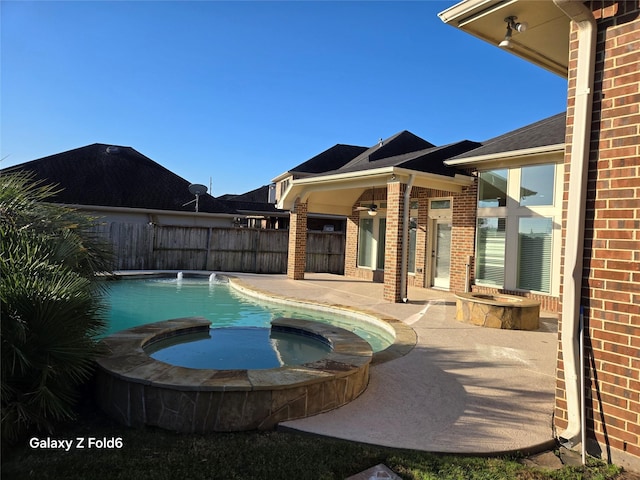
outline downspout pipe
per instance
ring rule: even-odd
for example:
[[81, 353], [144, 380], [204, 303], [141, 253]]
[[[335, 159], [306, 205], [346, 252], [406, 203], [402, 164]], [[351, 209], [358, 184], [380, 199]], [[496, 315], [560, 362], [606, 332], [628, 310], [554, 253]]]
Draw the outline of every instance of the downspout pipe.
[[405, 304], [408, 300], [408, 289], [407, 285], [408, 269], [409, 239], [410, 217], [410, 202], [412, 187], [415, 180], [415, 174], [411, 174], [405, 188], [403, 200], [403, 226], [401, 244], [402, 253], [401, 276], [401, 283], [400, 288], [402, 300]]
[[588, 169], [590, 150], [590, 134], [591, 130], [597, 26], [591, 10], [585, 6], [582, 0], [553, 0], [558, 8], [578, 25], [578, 52], [576, 76], [573, 132], [569, 164], [570, 171], [567, 208], [562, 307], [562, 321], [561, 342], [563, 357], [568, 423], [567, 428], [559, 436], [559, 442], [570, 448], [581, 441], [583, 412], [582, 405], [581, 377], [585, 373], [580, 371], [580, 310], [583, 268], [584, 228], [586, 209]]

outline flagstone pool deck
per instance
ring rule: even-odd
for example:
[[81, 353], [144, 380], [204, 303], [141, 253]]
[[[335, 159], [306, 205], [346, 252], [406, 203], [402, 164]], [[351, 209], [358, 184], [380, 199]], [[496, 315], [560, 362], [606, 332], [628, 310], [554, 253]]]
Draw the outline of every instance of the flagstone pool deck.
[[280, 428], [378, 445], [434, 452], [476, 454], [494, 454], [506, 452], [532, 453], [551, 448], [554, 444], [552, 425], [557, 347], [557, 316], [542, 311], [539, 330], [533, 331], [507, 330], [485, 328], [456, 321], [455, 297], [453, 293], [427, 289], [409, 288], [407, 304], [392, 304], [382, 300], [383, 285], [329, 274], [305, 274], [305, 280], [293, 281], [282, 275], [269, 275], [230, 273], [244, 287], [281, 297], [326, 305], [336, 305], [377, 313], [382, 317], [400, 320], [415, 331], [415, 346], [403, 349], [402, 353], [372, 363], [368, 388], [352, 402], [335, 410], [310, 417], [281, 423]]

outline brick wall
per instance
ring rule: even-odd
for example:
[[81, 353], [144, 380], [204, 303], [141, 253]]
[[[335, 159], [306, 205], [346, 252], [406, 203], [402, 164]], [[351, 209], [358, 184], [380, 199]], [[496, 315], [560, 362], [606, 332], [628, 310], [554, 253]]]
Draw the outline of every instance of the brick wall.
[[452, 230], [452, 245], [450, 279], [450, 291], [465, 292], [465, 283], [467, 264], [469, 256], [471, 256], [471, 264], [470, 268], [469, 281], [473, 282], [474, 276], [475, 236], [477, 205], [477, 180], [473, 185], [463, 188], [462, 192], [453, 195]]
[[[591, 5], [598, 24], [597, 50], [585, 230], [583, 284], [581, 303], [585, 307], [586, 339], [587, 416], [588, 434], [591, 440], [590, 453], [599, 454], [615, 463], [640, 469], [640, 125], [640, 1], [622, 2], [595, 2]], [[573, 131], [577, 41], [575, 25], [571, 32], [567, 121], [567, 146], [571, 141]], [[563, 364], [561, 344], [558, 359], [555, 425], [561, 430], [567, 425]], [[563, 219], [563, 239], [566, 238], [566, 192]], [[568, 187], [568, 172], [565, 176], [565, 193]]]

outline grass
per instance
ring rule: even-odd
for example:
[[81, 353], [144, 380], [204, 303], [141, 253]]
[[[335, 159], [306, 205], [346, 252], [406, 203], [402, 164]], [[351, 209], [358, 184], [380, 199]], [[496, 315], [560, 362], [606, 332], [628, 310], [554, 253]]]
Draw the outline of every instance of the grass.
[[[68, 452], [30, 448], [28, 438], [12, 448], [4, 448], [2, 462], [2, 479], [110, 479], [161, 480], [168, 479], [270, 479], [323, 480], [343, 479], [383, 462], [403, 479], [422, 480], [508, 480], [598, 480], [615, 479], [620, 470], [613, 466], [596, 463], [585, 468], [566, 467], [560, 470], [552, 471], [524, 466], [515, 458], [488, 458], [442, 455], [380, 447], [320, 437], [283, 432], [250, 432], [197, 435], [178, 434], [154, 428], [132, 429], [120, 426], [106, 418], [91, 405], [85, 405], [77, 422], [60, 426], [50, 437], [59, 439], [122, 438], [122, 449], [72, 449]], [[47, 434], [39, 434], [39, 438], [47, 438]]]

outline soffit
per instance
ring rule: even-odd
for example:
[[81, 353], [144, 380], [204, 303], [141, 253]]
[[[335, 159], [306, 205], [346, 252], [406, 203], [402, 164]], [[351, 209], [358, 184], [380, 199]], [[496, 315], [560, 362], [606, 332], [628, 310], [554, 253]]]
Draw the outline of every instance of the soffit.
[[278, 208], [292, 209], [296, 200], [307, 203], [308, 212], [315, 213], [346, 215], [350, 215], [354, 204], [364, 192], [373, 188], [385, 189], [394, 175], [396, 180], [406, 184], [409, 180], [410, 175], [414, 175], [414, 186], [454, 192], [460, 192], [464, 186], [469, 185], [473, 182], [473, 178], [465, 175], [457, 175], [453, 177], [414, 171], [395, 167], [389, 167], [362, 172], [346, 174], [329, 175], [321, 177], [311, 177], [293, 181], [279, 202]]
[[506, 24], [504, 19], [510, 16], [517, 16], [517, 22], [525, 22], [529, 25], [525, 32], [513, 32], [512, 40], [513, 48], [504, 50], [566, 78], [567, 74], [570, 19], [556, 7], [552, 1], [520, 0], [503, 1], [493, 0], [466, 0], [440, 13], [440, 18], [446, 23], [462, 30], [496, 46], [503, 40], [506, 32]]

